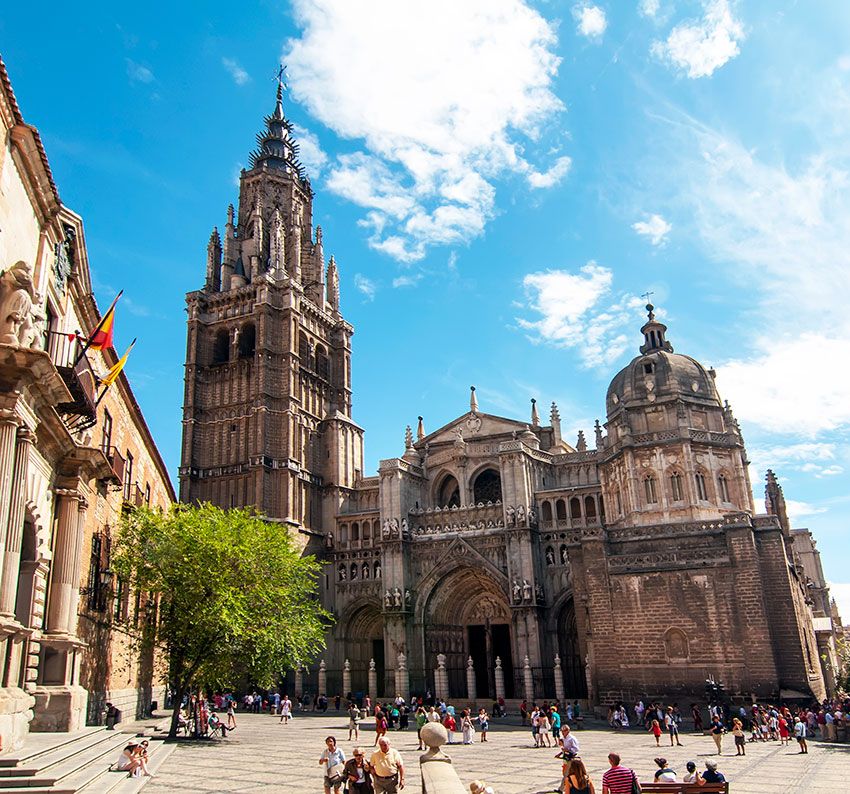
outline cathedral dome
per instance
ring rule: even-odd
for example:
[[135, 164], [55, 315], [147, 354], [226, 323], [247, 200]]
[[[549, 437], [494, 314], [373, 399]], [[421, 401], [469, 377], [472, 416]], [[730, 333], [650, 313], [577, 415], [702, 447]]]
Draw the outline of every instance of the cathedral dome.
[[640, 348], [641, 355], [635, 358], [614, 377], [607, 391], [606, 404], [608, 416], [614, 414], [622, 404], [641, 403], [651, 403], [673, 397], [705, 405], [722, 406], [714, 382], [713, 373], [691, 357], [673, 352], [673, 346], [665, 339], [666, 326], [655, 320], [653, 305], [648, 304], [649, 320], [641, 330], [646, 341]]

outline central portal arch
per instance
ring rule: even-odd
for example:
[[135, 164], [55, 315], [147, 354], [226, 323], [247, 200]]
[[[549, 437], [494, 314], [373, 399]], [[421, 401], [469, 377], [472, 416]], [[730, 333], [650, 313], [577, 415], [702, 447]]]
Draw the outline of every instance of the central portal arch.
[[445, 654], [449, 685], [449, 697], [467, 697], [466, 669], [468, 657], [472, 657], [475, 670], [477, 695], [481, 698], [495, 698], [495, 658], [500, 657], [504, 674], [506, 697], [513, 697], [513, 666], [511, 613], [507, 597], [498, 583], [482, 569], [463, 566], [444, 576], [432, 591], [425, 608], [425, 656], [428, 675], [435, 669], [437, 654]]

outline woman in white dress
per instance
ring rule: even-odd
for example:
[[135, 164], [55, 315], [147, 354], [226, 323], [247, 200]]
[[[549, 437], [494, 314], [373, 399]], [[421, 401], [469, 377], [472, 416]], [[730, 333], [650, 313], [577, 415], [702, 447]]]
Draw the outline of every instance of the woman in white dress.
[[281, 712], [280, 723], [288, 724], [291, 717], [292, 703], [287, 694], [284, 697], [281, 703]]
[[468, 709], [463, 711], [461, 722], [462, 738], [463, 744], [468, 745], [473, 743], [473, 738], [475, 731], [470, 713]]

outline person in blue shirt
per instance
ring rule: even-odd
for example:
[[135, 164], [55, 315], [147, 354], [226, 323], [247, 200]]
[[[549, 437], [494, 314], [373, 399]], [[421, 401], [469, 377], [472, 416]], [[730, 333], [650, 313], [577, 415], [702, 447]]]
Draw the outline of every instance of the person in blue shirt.
[[702, 775], [702, 779], [707, 783], [721, 783], [726, 782], [725, 776], [721, 773], [717, 771], [717, 763], [712, 760], [707, 760], [705, 763], [706, 770]]
[[550, 709], [551, 715], [550, 719], [552, 728], [552, 735], [557, 744], [560, 737], [561, 729], [561, 716], [554, 704]]

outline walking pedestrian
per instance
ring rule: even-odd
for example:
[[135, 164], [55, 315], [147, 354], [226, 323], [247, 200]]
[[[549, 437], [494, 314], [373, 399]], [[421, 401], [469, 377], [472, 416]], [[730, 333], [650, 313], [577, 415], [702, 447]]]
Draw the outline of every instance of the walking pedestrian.
[[668, 706], [665, 715], [665, 726], [668, 732], [670, 739], [670, 746], [672, 747], [675, 741], [676, 745], [682, 746], [679, 736], [678, 724], [674, 713], [673, 706]]
[[372, 784], [371, 765], [365, 759], [363, 751], [359, 746], [354, 748], [352, 753], [353, 757], [344, 765], [344, 776], [346, 784], [346, 790], [351, 794], [373, 794], [374, 789]]
[[655, 738], [656, 742], [656, 746], [660, 746], [660, 738], [662, 731], [658, 720], [654, 718], [651, 722], [649, 729]]
[[480, 708], [477, 719], [481, 733], [481, 742], [488, 742], [487, 735], [489, 728], [489, 716], [484, 708]]
[[608, 758], [610, 768], [604, 773], [602, 794], [636, 794], [640, 794], [641, 788], [635, 772], [631, 769], [622, 765], [620, 756], [616, 753], [609, 753]]
[[359, 741], [359, 726], [361, 718], [360, 714], [360, 710], [354, 702], [350, 702], [348, 710], [349, 719], [348, 730], [348, 741], [351, 741], [353, 731], [354, 734], [354, 740]]
[[746, 755], [746, 740], [743, 725], [740, 719], [734, 717], [733, 722], [732, 732], [734, 739], [736, 750], [736, 755]]
[[716, 745], [718, 755], [722, 754], [722, 738], [725, 731], [719, 716], [714, 716], [709, 731]]
[[235, 702], [229, 699], [227, 707], [227, 728], [231, 730], [236, 729], [235, 706]]
[[344, 772], [345, 756], [344, 751], [336, 746], [336, 739], [332, 736], [328, 736], [325, 741], [326, 747], [323, 751], [318, 762], [320, 766], [324, 765], [324, 794], [331, 794], [331, 788], [333, 788], [335, 794], [339, 794], [341, 785], [344, 781]]
[[387, 733], [388, 727], [388, 723], [385, 715], [382, 709], [378, 706], [376, 706], [375, 713], [375, 742], [373, 743], [373, 747], [377, 746], [381, 737]]
[[285, 694], [281, 703], [281, 710], [280, 723], [287, 724], [291, 717], [292, 707], [292, 703], [287, 694]]
[[397, 794], [398, 790], [404, 788], [404, 768], [402, 756], [396, 749], [391, 747], [389, 740], [385, 737], [381, 737], [378, 744], [379, 749], [372, 755], [369, 762], [371, 767], [375, 790], [376, 794]]
[[806, 738], [808, 729], [806, 724], [803, 720], [802, 716], [798, 716], [794, 728], [794, 734], [800, 748], [800, 754], [807, 754], [808, 751]]

